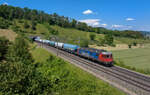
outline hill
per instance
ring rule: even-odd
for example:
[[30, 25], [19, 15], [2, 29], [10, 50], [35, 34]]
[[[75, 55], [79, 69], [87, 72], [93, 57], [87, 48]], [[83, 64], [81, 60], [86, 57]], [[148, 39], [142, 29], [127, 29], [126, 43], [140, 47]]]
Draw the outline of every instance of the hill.
[[[11, 30], [15, 31], [15, 33], [20, 34], [26, 35], [27, 37], [31, 35], [36, 36], [34, 35], [40, 36], [46, 39], [49, 39], [54, 40], [54, 36], [58, 38], [57, 39], [58, 41], [67, 43], [76, 44], [81, 46], [85, 46], [87, 44], [91, 47], [96, 47], [102, 49], [105, 44], [106, 46], [104, 48], [108, 45], [104, 43], [105, 38], [105, 34], [99, 34], [97, 33], [84, 31], [72, 28], [64, 28], [57, 25], [49, 25], [49, 23], [35, 23], [34, 28], [36, 29], [32, 29], [32, 21], [27, 20], [23, 20], [15, 19], [11, 21], [10, 20], [11, 24], [8, 28]], [[124, 37], [118, 37], [114, 36], [113, 38], [114, 38], [113, 44], [117, 46], [116, 47], [115, 49], [128, 49], [128, 45], [131, 44], [135, 43], [138, 44], [145, 43], [149, 43], [150, 41], [150, 40], [141, 39], [137, 39]], [[96, 36], [95, 37], [93, 41], [90, 37], [91, 34]], [[54, 32], [58, 33], [56, 34], [58, 35], [54, 35], [53, 31]], [[115, 47], [109, 47], [113, 49]], [[26, 25], [28, 27], [25, 27], [25, 23]], [[108, 49], [108, 50], [112, 50], [110, 49]], [[123, 47], [126, 46], [125, 48]], [[124, 45], [125, 44], [127, 45]]]

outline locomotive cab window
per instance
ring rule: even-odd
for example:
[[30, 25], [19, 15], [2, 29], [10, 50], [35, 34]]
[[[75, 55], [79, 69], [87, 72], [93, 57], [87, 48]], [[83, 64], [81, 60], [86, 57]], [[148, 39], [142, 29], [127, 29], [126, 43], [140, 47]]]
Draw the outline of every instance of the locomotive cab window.
[[111, 55], [102, 55], [103, 58], [111, 58], [113, 56]]

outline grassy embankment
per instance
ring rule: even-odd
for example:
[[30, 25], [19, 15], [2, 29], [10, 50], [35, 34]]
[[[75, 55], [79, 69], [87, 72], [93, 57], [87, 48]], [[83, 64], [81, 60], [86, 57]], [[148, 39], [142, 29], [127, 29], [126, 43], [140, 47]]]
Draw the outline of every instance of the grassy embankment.
[[[45, 50], [41, 48], [37, 48], [32, 51], [33, 57], [36, 61], [37, 62], [39, 62], [40, 66], [39, 65], [38, 69], [42, 74], [50, 79], [55, 80], [57, 79], [58, 81], [58, 85], [56, 82], [55, 87], [56, 88], [53, 88], [54, 93], [58, 93], [62, 95], [71, 95], [69, 94], [76, 95], [88, 95], [86, 94], [95, 95], [124, 95], [124, 93], [123, 93], [115, 88], [114, 88], [108, 84], [104, 82], [103, 81], [98, 79], [92, 75], [87, 73], [80, 69], [67, 62], [66, 62], [59, 58], [57, 58]], [[48, 59], [51, 59], [51, 62], [47, 62]]]

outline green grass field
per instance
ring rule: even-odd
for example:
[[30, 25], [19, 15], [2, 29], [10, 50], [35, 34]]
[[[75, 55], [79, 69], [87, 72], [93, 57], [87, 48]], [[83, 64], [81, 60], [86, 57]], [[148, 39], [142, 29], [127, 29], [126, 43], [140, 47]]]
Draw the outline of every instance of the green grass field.
[[150, 69], [150, 44], [148, 44], [143, 48], [130, 49], [124, 50], [112, 51], [115, 59], [118, 60], [119, 60], [123, 61], [125, 65], [126, 65], [140, 69]]
[[52, 80], [56, 78], [60, 79], [58, 84], [55, 84], [55, 88], [53, 88], [54, 93], [58, 93], [62, 95], [98, 95], [124, 95], [124, 93], [111, 86], [103, 81], [98, 79], [92, 75], [84, 71], [79, 68], [78, 68], [67, 62], [63, 61], [63, 60], [58, 58], [54, 58], [56, 60], [50, 61], [48, 64], [46, 61], [51, 55], [51, 58], [52, 60], [54, 56], [48, 52], [44, 49], [40, 48], [37, 48], [32, 51], [33, 57], [38, 62], [42, 63], [44, 65], [40, 65], [40, 67], [38, 67], [38, 70], [47, 77]]

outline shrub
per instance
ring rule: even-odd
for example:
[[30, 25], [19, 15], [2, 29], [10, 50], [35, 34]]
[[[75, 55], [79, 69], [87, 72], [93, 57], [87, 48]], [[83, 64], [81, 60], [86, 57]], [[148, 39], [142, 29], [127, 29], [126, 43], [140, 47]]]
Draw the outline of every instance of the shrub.
[[127, 46], [130, 48], [132, 48], [132, 45], [130, 44]]
[[114, 40], [113, 36], [110, 34], [106, 34], [105, 37], [105, 44], [112, 45]]
[[133, 46], [137, 46], [137, 43], [135, 42], [133, 42]]
[[80, 46], [83, 47], [88, 47], [89, 43], [90, 42], [86, 39], [82, 39], [80, 42]]
[[30, 27], [28, 23], [27, 22], [26, 20], [24, 23], [24, 28], [29, 28]]
[[8, 29], [8, 28], [11, 23], [7, 20], [0, 17], [0, 28], [3, 29]]
[[94, 40], [96, 36], [95, 34], [91, 33], [89, 36], [91, 40]]

